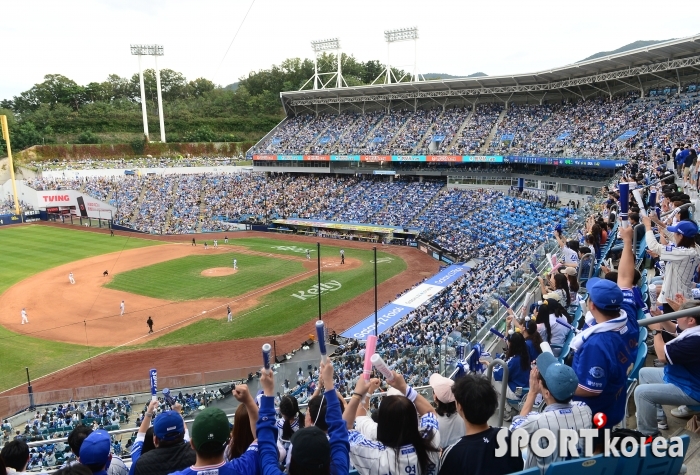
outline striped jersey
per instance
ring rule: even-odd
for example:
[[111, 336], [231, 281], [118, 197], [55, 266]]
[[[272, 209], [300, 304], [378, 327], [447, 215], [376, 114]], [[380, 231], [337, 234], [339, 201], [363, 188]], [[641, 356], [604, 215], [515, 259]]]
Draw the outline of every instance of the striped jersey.
[[700, 249], [697, 245], [691, 248], [687, 248], [669, 245], [665, 246], [657, 242], [652, 231], [646, 231], [646, 244], [649, 249], [659, 255], [659, 259], [666, 262], [662, 289], [658, 297], [659, 303], [667, 303], [668, 298], [675, 300], [676, 294], [680, 293], [688, 299], [692, 298], [691, 288], [695, 286], [692, 281], [696, 270], [700, 264]]
[[[418, 460], [415, 449], [411, 444], [395, 449], [384, 446], [381, 442], [369, 439], [356, 430], [349, 431], [350, 461], [361, 475], [436, 475], [439, 458], [439, 451], [430, 453], [430, 460], [426, 471], [421, 472], [418, 464]], [[432, 446], [437, 449], [440, 445], [440, 436], [438, 430], [438, 422], [434, 413], [427, 413], [421, 417], [419, 430], [424, 437], [432, 437]]]
[[[556, 403], [546, 407], [542, 413], [532, 412], [525, 417], [515, 416], [510, 427], [511, 432], [517, 429], [523, 429], [531, 435], [540, 429], [548, 429], [553, 432], [557, 440], [559, 440], [558, 434], [560, 429], [572, 429], [577, 431], [592, 428], [592, 412], [589, 406], [582, 402], [573, 402], [565, 404]], [[568, 457], [560, 457], [558, 448], [550, 457], [538, 457], [528, 450], [525, 468], [539, 467], [543, 475], [550, 464], [580, 456], [584, 451], [584, 439], [580, 438], [577, 448], [578, 454], [568, 454]], [[547, 439], [539, 438], [539, 445], [543, 448], [547, 447]]]

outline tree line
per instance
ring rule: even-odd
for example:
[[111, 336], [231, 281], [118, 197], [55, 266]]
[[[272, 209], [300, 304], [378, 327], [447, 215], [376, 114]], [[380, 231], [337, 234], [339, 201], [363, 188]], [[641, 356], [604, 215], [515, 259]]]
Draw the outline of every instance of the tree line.
[[[160, 70], [165, 124], [168, 142], [200, 142], [258, 140], [283, 118], [279, 92], [312, 88], [313, 84], [307, 82], [314, 72], [314, 62], [310, 59], [290, 58], [271, 68], [250, 73], [236, 84], [222, 88], [204, 77], [187, 81], [184, 75], [171, 69]], [[12, 98], [0, 100], [0, 114], [8, 115], [13, 149], [20, 150], [37, 144], [56, 143], [58, 138], [70, 137], [71, 143], [99, 143], [105, 133], [139, 133], [142, 129], [141, 102], [139, 76], [136, 72], [130, 79], [111, 73], [105, 81], [81, 85], [61, 74], [47, 74], [42, 82]], [[349, 87], [370, 84], [382, 73], [384, 66], [377, 60], [361, 62], [350, 56], [342, 54], [343, 75]], [[159, 133], [155, 71], [147, 68], [144, 72], [144, 84], [149, 123], [149, 131], [157, 137]], [[326, 53], [318, 58], [318, 69], [322, 74], [336, 70], [337, 56]], [[407, 76], [403, 71], [393, 70], [396, 77]], [[4, 154], [4, 143], [1, 143], [0, 153]]]

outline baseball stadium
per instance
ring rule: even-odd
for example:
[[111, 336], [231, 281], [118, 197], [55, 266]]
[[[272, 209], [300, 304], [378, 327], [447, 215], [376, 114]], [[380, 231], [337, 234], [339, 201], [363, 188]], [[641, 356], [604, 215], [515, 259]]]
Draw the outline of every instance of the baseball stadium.
[[[700, 236], [695, 216], [700, 194], [697, 154], [700, 138], [700, 35], [661, 42], [536, 73], [444, 79], [396, 78], [388, 65], [383, 82], [348, 87], [337, 68], [333, 83], [279, 93], [284, 119], [245, 146], [215, 148], [176, 159], [167, 155], [43, 157], [40, 145], [12, 153], [13, 129], [2, 123], [9, 164], [0, 171], [0, 362], [0, 412], [4, 465], [10, 471], [51, 473], [81, 464], [100, 474], [202, 472], [205, 460], [219, 460], [234, 473], [421, 474], [700, 474], [700, 362], [698, 358], [700, 299]], [[201, 440], [204, 425], [224, 452], [211, 452]], [[220, 413], [228, 419], [223, 441], [212, 427]], [[543, 446], [527, 442], [545, 428], [553, 434]], [[558, 441], [560, 453], [545, 455], [539, 452]], [[560, 430], [573, 431], [575, 438], [562, 442]], [[593, 431], [587, 443], [577, 431]], [[82, 448], [70, 436], [82, 432]]]

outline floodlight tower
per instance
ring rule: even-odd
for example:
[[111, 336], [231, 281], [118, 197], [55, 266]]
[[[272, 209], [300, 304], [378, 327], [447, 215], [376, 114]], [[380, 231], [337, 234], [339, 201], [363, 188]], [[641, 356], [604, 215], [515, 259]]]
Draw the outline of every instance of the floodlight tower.
[[[342, 68], [341, 63], [342, 55], [340, 45], [338, 38], [332, 38], [332, 39], [312, 41], [311, 46], [314, 52], [314, 76], [301, 87], [302, 91], [310, 81], [313, 80], [313, 89], [325, 89], [335, 78], [335, 87], [338, 88], [348, 85], [342, 75]], [[335, 72], [323, 73], [318, 73], [318, 58], [320, 54], [327, 51], [335, 51], [337, 58], [337, 68]], [[330, 76], [330, 78], [324, 82], [322, 76]]]
[[155, 61], [155, 69], [159, 117], [161, 142], [166, 143], [164, 124], [161, 83], [159, 70], [156, 57], [164, 55], [164, 50], [162, 45], [137, 45], [131, 44], [131, 55], [138, 55], [139, 63], [139, 72], [141, 95], [141, 100], [144, 129], [144, 135], [148, 141], [148, 129], [145, 91], [143, 73], [141, 62], [141, 56], [153, 56]]
[[419, 77], [417, 71], [417, 40], [419, 39], [418, 28], [416, 27], [387, 30], [384, 33], [387, 46], [387, 57], [386, 70], [375, 79], [372, 84], [384, 76], [384, 82], [388, 84], [392, 82], [392, 76], [395, 82], [400, 82], [396, 78], [391, 69], [390, 54], [390, 47], [392, 43], [413, 40], [414, 42], [414, 57], [412, 79], [414, 81], [418, 81]]

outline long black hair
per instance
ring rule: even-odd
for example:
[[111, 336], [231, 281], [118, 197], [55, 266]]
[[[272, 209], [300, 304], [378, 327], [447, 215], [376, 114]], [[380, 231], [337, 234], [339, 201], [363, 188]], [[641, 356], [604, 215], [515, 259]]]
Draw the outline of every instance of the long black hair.
[[556, 318], [564, 317], [570, 324], [570, 317], [562, 305], [556, 299], [548, 299], [539, 307], [537, 321], [539, 323], [543, 323], [545, 327], [547, 336], [546, 341], [550, 344], [552, 335], [551, 326], [549, 319], [550, 314], [554, 314]]
[[528, 334], [526, 340], [530, 340], [533, 344], [538, 355], [542, 353], [540, 345], [543, 341], [541, 336], [537, 330], [537, 322], [533, 319], [528, 320], [530, 321], [525, 322], [524, 327]]
[[567, 278], [564, 274], [558, 273], [554, 275], [555, 289], [560, 290], [564, 290], [566, 298], [566, 302], [562, 302], [562, 306], [563, 305], [567, 306], [571, 304], [571, 297], [569, 287], [569, 283]]
[[430, 454], [439, 451], [431, 444], [432, 438], [424, 440], [418, 429], [418, 419], [415, 407], [409, 399], [403, 396], [385, 396], [382, 401], [379, 408], [377, 420], [377, 440], [389, 448], [393, 449], [396, 453], [395, 459], [398, 466], [399, 456], [398, 452], [402, 446], [413, 445], [418, 461], [419, 469], [418, 474], [423, 474], [427, 472]]
[[526, 370], [530, 368], [530, 358], [528, 349], [523, 334], [515, 332], [509, 338], [508, 350], [505, 356], [509, 359], [515, 356], [520, 356], [520, 365], [522, 370]]
[[282, 431], [282, 439], [288, 441], [294, 433], [290, 421], [297, 417], [297, 419], [300, 429], [304, 427], [304, 416], [300, 413], [297, 398], [286, 395], [280, 401], [279, 409], [284, 421]]

